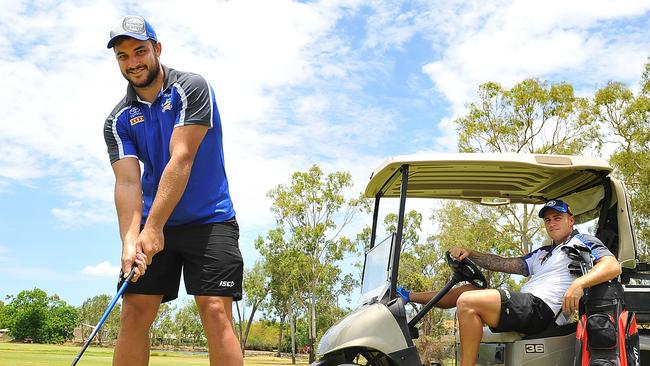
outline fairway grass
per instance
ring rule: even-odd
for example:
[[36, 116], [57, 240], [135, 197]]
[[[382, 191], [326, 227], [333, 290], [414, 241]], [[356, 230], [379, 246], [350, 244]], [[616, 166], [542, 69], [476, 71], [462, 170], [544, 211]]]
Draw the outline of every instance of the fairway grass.
[[[72, 346], [11, 343], [0, 343], [0, 366], [69, 366], [82, 347]], [[194, 354], [183, 352], [173, 352], [152, 350], [149, 366], [196, 365], [210, 365], [206, 354]], [[78, 364], [80, 366], [110, 366], [112, 361], [113, 348], [88, 347]], [[291, 360], [287, 358], [279, 358], [267, 355], [252, 355], [244, 358], [244, 366], [291, 366]], [[307, 365], [306, 359], [302, 358], [297, 360], [298, 365]]]

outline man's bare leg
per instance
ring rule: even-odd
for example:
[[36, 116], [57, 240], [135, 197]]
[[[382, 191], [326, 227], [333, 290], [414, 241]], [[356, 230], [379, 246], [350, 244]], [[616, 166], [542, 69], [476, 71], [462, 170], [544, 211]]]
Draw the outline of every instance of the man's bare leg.
[[[454, 308], [460, 295], [465, 292], [468, 291], [478, 290], [478, 288], [470, 284], [466, 284], [451, 289], [434, 307], [445, 309]], [[425, 304], [437, 295], [438, 291], [432, 291], [428, 292], [412, 292], [410, 295], [410, 301], [421, 304]]]
[[499, 291], [492, 289], [483, 289], [485, 290], [468, 291], [463, 293], [457, 300], [457, 309], [456, 316], [458, 318], [461, 348], [461, 366], [471, 366], [475, 365], [476, 360], [480, 343], [483, 333], [483, 325], [486, 324], [493, 327], [497, 326], [500, 318], [501, 304], [501, 299]]
[[198, 306], [205, 334], [208, 341], [210, 364], [212, 366], [239, 366], [243, 365], [243, 358], [239, 342], [232, 327], [232, 297], [208, 296], [195, 296], [195, 300]]
[[113, 366], [148, 366], [150, 345], [149, 334], [150, 327], [157, 315], [158, 309], [162, 299], [162, 295], [125, 294], [123, 298], [122, 311], [120, 318], [120, 329], [113, 356]]

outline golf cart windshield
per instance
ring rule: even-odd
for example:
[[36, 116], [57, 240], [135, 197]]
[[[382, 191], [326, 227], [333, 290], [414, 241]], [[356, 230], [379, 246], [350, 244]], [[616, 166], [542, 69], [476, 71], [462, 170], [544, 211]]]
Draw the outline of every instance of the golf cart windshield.
[[390, 285], [390, 267], [391, 249], [394, 239], [394, 235], [390, 235], [370, 249], [366, 253], [362, 281], [361, 294], [358, 303], [359, 306], [375, 302], [381, 300], [386, 293]]

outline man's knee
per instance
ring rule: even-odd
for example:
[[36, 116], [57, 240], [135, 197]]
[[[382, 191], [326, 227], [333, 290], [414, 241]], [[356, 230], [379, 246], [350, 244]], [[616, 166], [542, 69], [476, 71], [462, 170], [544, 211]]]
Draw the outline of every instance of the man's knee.
[[460, 316], [467, 314], [476, 314], [481, 317], [484, 323], [493, 326], [498, 323], [501, 305], [501, 299], [500, 294], [497, 290], [491, 289], [470, 291], [464, 293], [458, 298], [457, 305], [457, 311]]
[[230, 324], [232, 317], [232, 298], [227, 297], [209, 296], [197, 296], [195, 297], [199, 311], [204, 319]]
[[[480, 296], [477, 300], [477, 296], [469, 292], [464, 292], [459, 296], [456, 304], [458, 312], [472, 312], [476, 310], [476, 305], [480, 300]], [[475, 292], [477, 291], [472, 291]]]
[[139, 325], [148, 328], [153, 322], [155, 320], [162, 297], [161, 296], [126, 294], [124, 297], [122, 305], [122, 311], [120, 317], [121, 324], [126, 324], [130, 326]]

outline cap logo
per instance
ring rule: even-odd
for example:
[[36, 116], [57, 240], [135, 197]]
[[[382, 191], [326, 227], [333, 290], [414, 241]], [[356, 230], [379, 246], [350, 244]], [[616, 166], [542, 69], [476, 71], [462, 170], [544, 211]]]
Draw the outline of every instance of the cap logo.
[[145, 32], [145, 26], [144, 22], [141, 18], [135, 17], [126, 17], [123, 22], [123, 27], [126, 31], [139, 34], [144, 34]]
[[549, 200], [546, 204], [546, 206], [547, 206], [551, 207], [556, 205], [556, 201], [552, 200], [550, 202]]

